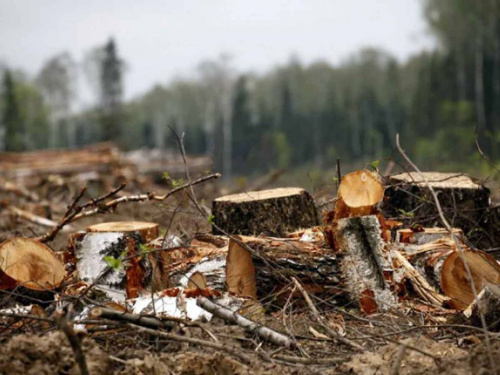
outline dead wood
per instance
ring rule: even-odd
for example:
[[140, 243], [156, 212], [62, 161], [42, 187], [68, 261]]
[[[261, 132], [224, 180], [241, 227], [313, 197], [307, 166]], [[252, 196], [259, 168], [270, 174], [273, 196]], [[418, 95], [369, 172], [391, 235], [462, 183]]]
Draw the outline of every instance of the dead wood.
[[220, 233], [215, 227], [221, 228], [225, 233], [244, 235], [258, 235], [263, 234], [283, 237], [289, 232], [318, 225], [318, 217], [313, 199], [304, 189], [296, 188], [280, 188], [268, 190], [248, 192], [239, 194], [220, 197], [213, 201], [212, 212], [214, 225], [214, 233]]
[[226, 308], [216, 304], [204, 297], [199, 297], [197, 301], [198, 305], [207, 311], [229, 323], [238, 325], [244, 328], [246, 331], [257, 334], [259, 337], [276, 345], [283, 346], [287, 348], [292, 348], [296, 346], [296, 343], [283, 334], [261, 325], [249, 319], [242, 316], [241, 315]]
[[112, 309], [101, 307], [95, 307], [90, 312], [90, 316], [97, 318], [100, 318], [127, 323], [131, 323], [135, 325], [153, 329], [172, 328], [176, 325], [172, 322], [162, 320], [152, 317], [145, 316], [118, 311]]
[[467, 308], [464, 312], [464, 315], [476, 326], [480, 326], [480, 314], [483, 314], [488, 330], [497, 332], [500, 331], [500, 285], [486, 284], [478, 296]]
[[257, 287], [255, 279], [255, 267], [252, 260], [252, 256], [250, 253], [235, 242], [230, 239], [226, 263], [226, 284], [228, 292], [240, 297], [247, 297], [256, 300], [257, 298]]

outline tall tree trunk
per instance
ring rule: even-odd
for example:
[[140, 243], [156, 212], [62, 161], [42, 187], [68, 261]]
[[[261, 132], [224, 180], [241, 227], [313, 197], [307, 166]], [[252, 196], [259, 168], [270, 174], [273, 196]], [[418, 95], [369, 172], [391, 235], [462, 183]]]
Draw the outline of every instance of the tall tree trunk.
[[483, 42], [482, 37], [479, 31], [476, 38], [475, 53], [475, 89], [476, 111], [477, 119], [479, 128], [484, 129], [486, 128], [485, 101], [484, 103], [484, 81], [483, 66], [484, 62], [483, 55]]
[[458, 101], [466, 101], [466, 73], [465, 60], [463, 51], [460, 46], [455, 53], [457, 61], [457, 75], [458, 97]]

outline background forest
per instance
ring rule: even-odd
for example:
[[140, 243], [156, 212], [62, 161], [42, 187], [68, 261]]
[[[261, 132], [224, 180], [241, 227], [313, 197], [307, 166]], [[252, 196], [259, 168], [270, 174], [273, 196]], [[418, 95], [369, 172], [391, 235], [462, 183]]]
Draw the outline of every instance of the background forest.
[[[422, 2], [429, 30], [438, 42], [436, 50], [422, 52], [401, 63], [383, 50], [363, 49], [336, 66], [320, 61], [305, 65], [295, 56], [288, 63], [261, 74], [236, 72], [227, 56], [201, 63], [193, 77], [157, 85], [141, 96], [129, 101], [123, 99], [123, 77], [127, 70], [119, 52], [119, 40], [110, 39], [87, 54], [84, 62], [76, 62], [67, 52], [50, 58], [34, 78], [11, 66], [1, 66], [0, 135], [3, 149], [9, 151], [61, 147], [75, 147], [99, 141], [113, 140], [125, 149], [149, 148], [176, 149], [169, 139], [169, 127], [185, 133], [186, 148], [190, 154], [214, 155], [214, 169], [224, 172], [224, 176], [252, 175], [278, 168], [332, 168], [337, 158], [351, 162], [362, 162], [394, 156], [395, 133], [400, 133], [403, 145], [423, 168], [470, 171], [487, 173], [487, 165], [476, 150], [476, 134], [483, 150], [493, 161], [500, 161], [500, 0], [427, 0]], [[98, 105], [84, 110], [73, 108], [79, 79], [88, 79]]]

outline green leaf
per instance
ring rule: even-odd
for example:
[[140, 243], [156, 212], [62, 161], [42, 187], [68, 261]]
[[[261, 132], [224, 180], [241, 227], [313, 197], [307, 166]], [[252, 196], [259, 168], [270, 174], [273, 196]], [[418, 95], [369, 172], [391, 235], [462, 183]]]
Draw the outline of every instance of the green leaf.
[[408, 217], [409, 218], [414, 218], [414, 212], [408, 212], [402, 209], [398, 209], [398, 213], [399, 212], [404, 216]]
[[140, 244], [139, 247], [140, 254], [145, 254], [151, 251], [152, 249], [151, 247], [146, 244]]
[[183, 178], [178, 178], [180, 179], [171, 179], [171, 184], [173, 188], [179, 187], [180, 186], [184, 184], [184, 182]]
[[208, 223], [212, 225], [214, 224], [214, 215], [209, 215], [207, 218]]
[[170, 175], [169, 172], [163, 172], [162, 178], [166, 180], [169, 180], [170, 179]]
[[116, 270], [121, 267], [122, 263], [122, 259], [120, 258], [115, 258], [111, 256], [105, 256], [104, 259], [109, 267], [114, 268], [112, 269]]
[[370, 162], [369, 166], [374, 170], [378, 170], [378, 166], [380, 165], [380, 160], [375, 160], [371, 162]]

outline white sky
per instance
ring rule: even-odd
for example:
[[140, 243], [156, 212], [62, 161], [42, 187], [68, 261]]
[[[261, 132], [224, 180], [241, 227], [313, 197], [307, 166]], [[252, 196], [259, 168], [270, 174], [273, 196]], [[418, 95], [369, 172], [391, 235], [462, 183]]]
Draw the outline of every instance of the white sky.
[[147, 90], [156, 82], [165, 83], [180, 75], [190, 74], [201, 60], [217, 58], [222, 52], [232, 54], [235, 67], [242, 71], [253, 70], [261, 72], [277, 64], [284, 63], [295, 53], [305, 63], [320, 59], [337, 63], [361, 48], [368, 46], [384, 48], [401, 60], [422, 49], [431, 46], [432, 42], [425, 32], [426, 27], [422, 14], [420, 0], [166, 0], [0, 0], [0, 60], [12, 67], [19, 67], [35, 75], [47, 58], [67, 50], [79, 61], [91, 47], [104, 44], [111, 35], [116, 38], [120, 55], [127, 61], [126, 94], [129, 98]]

